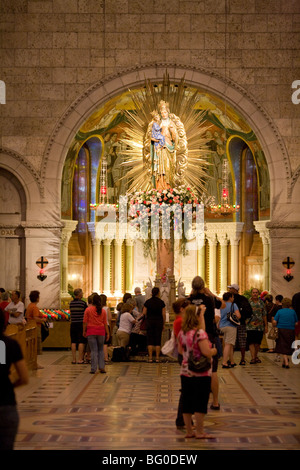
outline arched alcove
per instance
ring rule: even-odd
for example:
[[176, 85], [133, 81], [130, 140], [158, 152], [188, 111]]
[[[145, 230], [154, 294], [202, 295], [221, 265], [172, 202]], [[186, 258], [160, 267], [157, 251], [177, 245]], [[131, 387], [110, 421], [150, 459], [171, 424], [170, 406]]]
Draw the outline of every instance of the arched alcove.
[[25, 245], [24, 230], [21, 224], [26, 220], [26, 209], [27, 203], [24, 189], [19, 179], [7, 170], [0, 167], [0, 242], [1, 260], [0, 285], [8, 290], [20, 290], [24, 295], [25, 289]]
[[[85, 286], [90, 276], [90, 270], [87, 266], [92, 257], [91, 241], [89, 242], [88, 224], [95, 222], [95, 212], [90, 210], [91, 205], [99, 202], [99, 180], [101, 157], [104, 153], [107, 161], [108, 202], [117, 204], [116, 195], [125, 195], [126, 188], [122, 183], [118, 161], [122, 161], [122, 146], [124, 142], [121, 137], [126, 131], [127, 122], [126, 113], [135, 113], [137, 96], [144, 96], [144, 86], [134, 88], [131, 92], [127, 90], [120, 93], [98, 107], [81, 126], [71, 143], [64, 166], [62, 184], [62, 218], [77, 220], [77, 227], [70, 240], [69, 251], [69, 276], [75, 288], [78, 283]], [[205, 136], [207, 147], [206, 157], [208, 161], [206, 186], [208, 195], [214, 197], [217, 203], [221, 203], [222, 193], [222, 169], [224, 160], [228, 160], [230, 171], [229, 202], [241, 205], [242, 211], [229, 217], [221, 215], [217, 222], [227, 222], [234, 221], [249, 224], [251, 236], [245, 235], [246, 242], [240, 256], [244, 258], [249, 255], [255, 229], [252, 220], [259, 220], [261, 212], [258, 206], [260, 198], [259, 192], [269, 193], [270, 183], [268, 172], [265, 174], [262, 186], [256, 186], [256, 196], [251, 207], [243, 202], [250, 200], [246, 193], [247, 185], [244, 180], [244, 175], [250, 174], [244, 162], [248, 160], [243, 157], [247, 148], [250, 156], [255, 155], [253, 159], [254, 173], [258, 172], [258, 164], [267, 167], [266, 159], [256, 136], [244, 116], [242, 116], [220, 96], [207, 91], [202, 87], [197, 88], [186, 84], [184, 92], [187, 96], [192, 95], [197, 97], [193, 103], [195, 112], [203, 113], [203, 124], [207, 129]], [[164, 85], [158, 80], [154, 84], [158, 94]], [[206, 216], [212, 223], [216, 217], [207, 209]], [[270, 216], [269, 200], [263, 217]], [[170, 91], [176, 93], [177, 83], [169, 85]], [[149, 112], [149, 122], [151, 117]]]
[[[158, 66], [146, 66], [133, 70], [125, 71], [117, 76], [107, 78], [105, 81], [97, 83], [89, 89], [71, 105], [56, 127], [50, 139], [45, 155], [42, 174], [45, 182], [58, 184], [62, 181], [63, 169], [74, 141], [74, 137], [79, 135], [86, 123], [100, 108], [113, 101], [117, 101], [119, 97], [130, 89], [142, 87], [146, 77], [160, 84], [167, 69], [170, 76], [170, 81], [179, 82], [184, 75], [187, 86], [201, 90], [205, 93], [209, 93], [227, 104], [227, 109], [231, 108], [244, 119], [255, 136], [257, 141], [260, 145], [259, 149], [254, 149], [250, 141], [246, 139], [252, 155], [257, 151], [263, 153], [270, 180], [270, 207], [272, 219], [272, 201], [276, 196], [278, 188], [277, 181], [283, 178], [286, 183], [286, 188], [280, 192], [277, 202], [287, 204], [291, 193], [290, 180], [291, 172], [289, 162], [283, 142], [274, 124], [262, 107], [243, 89], [233, 82], [211, 73], [206, 70], [199, 70], [166, 64]], [[50, 172], [51, 177], [47, 179], [47, 168], [55, 162], [56, 174]], [[233, 171], [232, 175], [234, 179], [233, 183], [235, 186], [237, 176]], [[61, 205], [60, 199], [56, 199], [54, 203]], [[231, 167], [234, 171], [234, 162], [231, 162]]]

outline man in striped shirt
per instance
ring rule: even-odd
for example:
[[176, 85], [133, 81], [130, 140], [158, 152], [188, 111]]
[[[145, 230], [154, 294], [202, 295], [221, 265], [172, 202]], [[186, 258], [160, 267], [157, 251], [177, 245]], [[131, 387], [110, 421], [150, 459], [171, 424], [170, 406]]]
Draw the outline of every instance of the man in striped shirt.
[[83, 319], [85, 310], [87, 307], [87, 303], [82, 299], [83, 293], [82, 289], [78, 288], [74, 290], [74, 299], [70, 303], [70, 317], [71, 321], [70, 330], [71, 341], [72, 359], [72, 364], [76, 364], [76, 351], [78, 346], [78, 351], [79, 357], [78, 364], [84, 364], [84, 356], [85, 346], [87, 342], [86, 338], [83, 335]]

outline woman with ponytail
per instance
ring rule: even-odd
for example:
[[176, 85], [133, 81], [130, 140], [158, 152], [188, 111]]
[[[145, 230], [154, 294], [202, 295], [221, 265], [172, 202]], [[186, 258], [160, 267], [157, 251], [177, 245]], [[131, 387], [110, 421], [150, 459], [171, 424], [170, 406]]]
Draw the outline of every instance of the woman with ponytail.
[[101, 297], [97, 294], [93, 295], [92, 305], [85, 310], [83, 322], [83, 335], [87, 337], [89, 346], [91, 351], [91, 373], [94, 374], [99, 366], [100, 373], [106, 373], [105, 369], [104, 348], [105, 339], [107, 342], [109, 338], [109, 331], [107, 321], [106, 311], [102, 306], [102, 302]]

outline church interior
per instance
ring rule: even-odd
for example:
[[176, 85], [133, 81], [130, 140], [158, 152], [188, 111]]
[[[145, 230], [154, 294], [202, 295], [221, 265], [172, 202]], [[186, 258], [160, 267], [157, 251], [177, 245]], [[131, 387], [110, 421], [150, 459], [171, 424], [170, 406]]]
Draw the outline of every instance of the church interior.
[[[114, 320], [123, 295], [140, 287], [144, 295], [155, 286], [166, 288], [167, 326], [162, 339], [169, 339], [174, 318], [173, 301], [190, 293], [192, 280], [199, 275], [213, 294], [221, 297], [233, 283], [239, 286], [240, 292], [249, 298], [251, 289], [290, 298], [300, 291], [300, 81], [299, 2], [276, 0], [198, 0], [141, 1], [137, 0], [21, 0], [2, 0], [0, 7], [2, 35], [0, 77], [0, 244], [2, 263], [0, 286], [7, 292], [19, 291], [26, 309], [31, 291], [40, 291], [39, 307], [51, 323], [50, 334], [43, 344], [43, 354], [37, 357], [35, 329], [30, 325], [11, 329], [11, 336], [20, 338], [30, 372], [30, 383], [15, 391], [21, 418], [15, 448], [20, 450], [91, 449], [119, 450], [200, 450], [299, 449], [299, 365], [293, 364], [290, 371], [282, 370], [274, 355], [261, 351], [262, 364], [219, 372], [221, 411], [208, 413], [207, 422], [216, 438], [209, 442], [189, 442], [174, 425], [179, 393], [179, 363], [164, 356], [160, 364], [148, 364], [144, 356], [131, 358], [128, 363], [109, 363], [107, 376], [88, 376], [88, 366], [71, 365], [69, 305], [76, 289], [82, 288], [85, 300], [93, 292], [107, 295], [107, 304]], [[161, 242], [162, 225], [155, 236], [150, 212], [161, 202], [172, 211], [168, 250]], [[157, 115], [160, 140], [152, 140]], [[147, 226], [143, 225], [143, 211], [147, 211]], [[175, 206], [181, 210], [179, 219], [175, 217]]]

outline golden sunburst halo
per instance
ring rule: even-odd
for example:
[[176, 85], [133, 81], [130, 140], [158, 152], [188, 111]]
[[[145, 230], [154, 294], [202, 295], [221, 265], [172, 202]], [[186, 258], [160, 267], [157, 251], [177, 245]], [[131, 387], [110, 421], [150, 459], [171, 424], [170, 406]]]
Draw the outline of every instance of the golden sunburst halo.
[[123, 146], [126, 150], [122, 151], [123, 161], [122, 165], [127, 169], [126, 177], [127, 181], [127, 194], [139, 191], [145, 191], [153, 189], [150, 149], [151, 139], [150, 129], [153, 121], [151, 113], [159, 108], [161, 102], [167, 103], [170, 111], [169, 115], [179, 130], [179, 139], [176, 148], [176, 162], [173, 170], [173, 187], [179, 188], [190, 187], [200, 197], [206, 192], [205, 186], [208, 176], [207, 170], [209, 163], [207, 157], [209, 150], [207, 145], [209, 140], [205, 137], [207, 130], [212, 126], [203, 124], [205, 111], [197, 109], [196, 104], [199, 98], [198, 90], [192, 92], [186, 87], [184, 77], [177, 83], [171, 83], [169, 76], [166, 72], [161, 83], [157, 84], [146, 79], [143, 90], [133, 91], [129, 90], [135, 109], [131, 111], [124, 111], [127, 125], [124, 138], [121, 139]]

